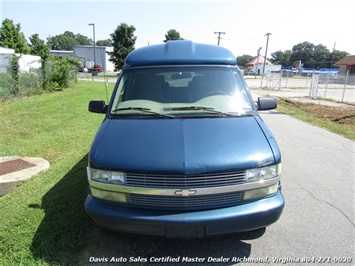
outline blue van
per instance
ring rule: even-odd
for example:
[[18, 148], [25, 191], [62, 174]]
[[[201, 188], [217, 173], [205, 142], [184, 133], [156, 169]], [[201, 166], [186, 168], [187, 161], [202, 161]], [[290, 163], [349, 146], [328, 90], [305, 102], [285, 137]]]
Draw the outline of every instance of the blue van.
[[254, 104], [250, 92], [231, 52], [223, 47], [186, 41], [169, 41], [163, 44], [149, 46], [134, 50], [127, 57], [109, 103], [97, 100], [89, 102], [89, 111], [106, 115], [96, 135], [89, 154], [89, 164], [87, 168], [89, 191], [85, 204], [86, 212], [95, 224], [108, 229], [124, 232], [177, 238], [211, 236], [252, 230], [265, 227], [277, 221], [281, 215], [284, 205], [280, 182], [281, 168], [281, 155], [277, 144], [272, 134], [258, 114], [258, 110], [268, 110], [276, 108], [275, 98], [261, 97]]

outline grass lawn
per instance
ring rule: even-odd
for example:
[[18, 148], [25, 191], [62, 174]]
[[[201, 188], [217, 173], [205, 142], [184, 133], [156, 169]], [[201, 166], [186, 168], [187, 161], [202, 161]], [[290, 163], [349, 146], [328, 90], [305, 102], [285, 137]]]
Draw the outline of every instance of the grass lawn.
[[279, 111], [316, 126], [323, 128], [352, 140], [355, 140], [355, 109], [353, 108], [335, 107], [319, 105], [311, 103], [303, 103], [286, 99], [281, 99], [278, 104], [278, 109]]
[[[87, 111], [88, 102], [92, 99], [106, 99], [105, 84], [100, 82], [96, 83], [81, 81], [72, 88], [60, 92], [44, 94], [0, 104], [0, 156], [12, 156], [41, 157], [47, 159], [51, 165], [49, 170], [34, 177], [26, 182], [10, 193], [0, 198], [0, 265], [56, 265], [75, 264], [75, 255], [88, 240], [86, 234], [89, 227], [87, 218], [83, 208], [86, 195], [87, 185], [86, 176], [87, 154], [96, 131], [104, 117]], [[109, 84], [109, 95], [113, 88], [114, 84]]]

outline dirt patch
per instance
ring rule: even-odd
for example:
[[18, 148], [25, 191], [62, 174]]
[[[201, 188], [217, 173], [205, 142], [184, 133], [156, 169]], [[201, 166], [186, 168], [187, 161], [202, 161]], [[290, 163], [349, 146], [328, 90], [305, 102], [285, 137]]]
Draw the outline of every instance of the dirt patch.
[[316, 103], [305, 101], [302, 99], [284, 98], [279, 99], [278, 110], [284, 113], [292, 116], [303, 121], [322, 128], [355, 141], [355, 106], [322, 101], [317, 101]]
[[351, 125], [355, 128], [355, 107], [340, 107], [326, 106], [312, 103], [308, 103], [290, 100], [291, 99], [283, 99], [289, 105], [311, 114], [318, 118], [323, 119], [327, 119], [332, 121], [336, 123], [344, 125], [344, 124]]

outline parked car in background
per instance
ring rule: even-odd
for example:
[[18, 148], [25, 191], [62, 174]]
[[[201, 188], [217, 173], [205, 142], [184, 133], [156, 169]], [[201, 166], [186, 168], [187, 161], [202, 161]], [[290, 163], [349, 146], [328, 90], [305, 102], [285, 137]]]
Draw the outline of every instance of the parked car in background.
[[89, 103], [89, 111], [105, 114], [105, 118], [97, 133], [90, 150], [87, 171], [89, 190], [85, 205], [86, 212], [94, 223], [102, 227], [119, 231], [176, 238], [209, 236], [253, 230], [267, 226], [278, 220], [284, 207], [284, 199], [281, 192], [281, 153], [273, 136], [257, 112], [276, 108], [276, 99], [262, 96], [255, 103], [241, 73], [236, 64], [236, 58], [230, 51], [220, 46], [194, 43], [190, 41], [169, 41], [164, 44], [147, 46], [133, 51], [128, 55], [109, 102], [95, 100]]
[[102, 72], [103, 71], [101, 65], [97, 64], [95, 64], [92, 68], [88, 68], [88, 72], [90, 73], [94, 71], [98, 72]]

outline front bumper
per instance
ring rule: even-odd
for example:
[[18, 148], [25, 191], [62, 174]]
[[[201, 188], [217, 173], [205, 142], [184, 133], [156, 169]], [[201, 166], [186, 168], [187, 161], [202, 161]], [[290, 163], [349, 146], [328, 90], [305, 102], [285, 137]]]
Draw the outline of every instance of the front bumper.
[[98, 200], [89, 195], [86, 200], [85, 207], [87, 213], [94, 223], [105, 228], [117, 231], [139, 234], [168, 237], [177, 238], [212, 236], [253, 230], [267, 226], [277, 221], [281, 215], [284, 205], [284, 198], [279, 190], [277, 194], [271, 197], [240, 205], [232, 207], [222, 208], [210, 210], [181, 212], [183, 211], [165, 211], [148, 209], [132, 208], [113, 204]]

